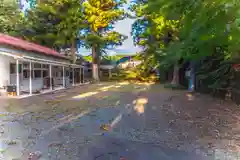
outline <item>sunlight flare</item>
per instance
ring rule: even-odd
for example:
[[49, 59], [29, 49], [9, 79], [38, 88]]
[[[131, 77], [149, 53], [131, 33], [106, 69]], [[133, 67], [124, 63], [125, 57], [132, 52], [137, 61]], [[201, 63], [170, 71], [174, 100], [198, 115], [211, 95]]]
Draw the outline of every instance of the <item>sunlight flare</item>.
[[195, 97], [191, 94], [190, 93], [186, 95], [189, 101], [195, 100], [194, 99]]
[[119, 85], [127, 85], [131, 83], [128, 82], [120, 82]]
[[145, 106], [148, 102], [148, 98], [139, 98], [135, 100], [134, 99], [133, 104], [135, 104], [134, 109], [138, 114], [143, 114], [145, 111]]
[[85, 93], [72, 97], [74, 99], [86, 98], [87, 97], [98, 94], [100, 92], [89, 92]]
[[112, 85], [108, 86], [99, 88], [99, 90], [103, 91], [107, 91], [108, 90], [115, 87], [114, 85]]

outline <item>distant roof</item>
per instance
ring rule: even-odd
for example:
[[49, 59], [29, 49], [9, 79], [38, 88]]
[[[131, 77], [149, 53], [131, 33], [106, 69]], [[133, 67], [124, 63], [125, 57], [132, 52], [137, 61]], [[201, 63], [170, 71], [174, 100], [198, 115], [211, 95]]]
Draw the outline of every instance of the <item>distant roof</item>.
[[116, 62], [117, 64], [126, 62], [127, 61], [137, 56], [138, 55], [127, 55], [129, 56], [125, 56], [121, 58]]
[[14, 47], [28, 51], [37, 52], [37, 53], [47, 55], [56, 57], [60, 58], [64, 58], [69, 59], [66, 56], [62, 55], [56, 51], [54, 50], [40, 45], [23, 40], [19, 38], [13, 37], [5, 34], [1, 34], [0, 32], [0, 44], [2, 44]]

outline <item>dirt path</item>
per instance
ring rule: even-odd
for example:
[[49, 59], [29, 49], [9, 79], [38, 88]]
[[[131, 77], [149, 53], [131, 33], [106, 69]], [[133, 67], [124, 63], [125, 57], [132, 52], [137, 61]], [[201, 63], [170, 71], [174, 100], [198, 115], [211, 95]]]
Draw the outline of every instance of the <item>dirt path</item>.
[[[111, 82], [78, 87], [73, 89], [62, 91], [52, 94], [38, 96], [18, 101], [12, 101], [10, 105], [6, 105], [5, 110], [26, 113], [22, 116], [11, 118], [4, 122], [1, 140], [5, 140], [5, 144], [1, 152], [6, 159], [14, 152], [16, 158], [23, 153], [41, 151], [42, 158], [49, 159], [82, 159], [86, 160], [95, 159], [113, 159], [119, 160], [122, 155], [125, 159], [138, 160], [145, 159], [142, 157], [153, 159], [179, 159], [190, 160], [194, 159], [198, 160], [217, 159], [223, 160], [232, 159], [239, 159], [238, 154], [240, 150], [240, 132], [239, 117], [240, 109], [229, 102], [222, 102], [205, 95], [196, 94], [190, 95], [183, 91], [173, 91], [165, 89], [161, 85], [118, 83]], [[11, 139], [17, 142], [13, 146], [8, 144]]]

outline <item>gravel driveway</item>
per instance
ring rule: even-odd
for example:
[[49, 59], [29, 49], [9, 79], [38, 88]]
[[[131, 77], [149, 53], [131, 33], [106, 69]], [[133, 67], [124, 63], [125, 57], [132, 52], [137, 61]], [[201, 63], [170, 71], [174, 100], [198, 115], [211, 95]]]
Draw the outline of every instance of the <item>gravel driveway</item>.
[[33, 159], [62, 160], [77, 160], [81, 159], [86, 160], [157, 160], [161, 159], [172, 160], [228, 160], [240, 159], [239, 153], [240, 149], [240, 132], [239, 117], [240, 109], [230, 102], [225, 102], [214, 99], [206, 95], [195, 94], [191, 95], [183, 91], [175, 91], [164, 89], [162, 85], [154, 84], [142, 84], [106, 82], [105, 83], [93, 84], [79, 87], [50, 94], [32, 97], [26, 99], [18, 100], [4, 101], [4, 106], [1, 111], [7, 112], [11, 112], [11, 115], [2, 114], [0, 131], [1, 137], [1, 155], [4, 160], [20, 159], [27, 160], [31, 154]]

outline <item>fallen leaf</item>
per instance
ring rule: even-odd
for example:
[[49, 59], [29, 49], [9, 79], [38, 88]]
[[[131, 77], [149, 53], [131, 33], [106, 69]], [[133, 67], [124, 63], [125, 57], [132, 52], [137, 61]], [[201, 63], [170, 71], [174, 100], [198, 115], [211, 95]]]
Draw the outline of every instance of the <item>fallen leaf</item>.
[[59, 142], [55, 142], [57, 143], [52, 143], [47, 146], [49, 147], [61, 147], [63, 144]]
[[33, 153], [29, 153], [29, 155], [28, 160], [38, 160], [42, 155], [43, 154], [39, 151], [37, 151]]
[[192, 117], [190, 113], [185, 113], [185, 115], [184, 115], [186, 120], [193, 118]]
[[11, 140], [7, 141], [7, 144], [10, 145], [16, 145], [17, 143], [18, 142], [14, 140]]
[[100, 129], [107, 131], [111, 130], [110, 129], [110, 125], [108, 124], [104, 124], [100, 126]]

